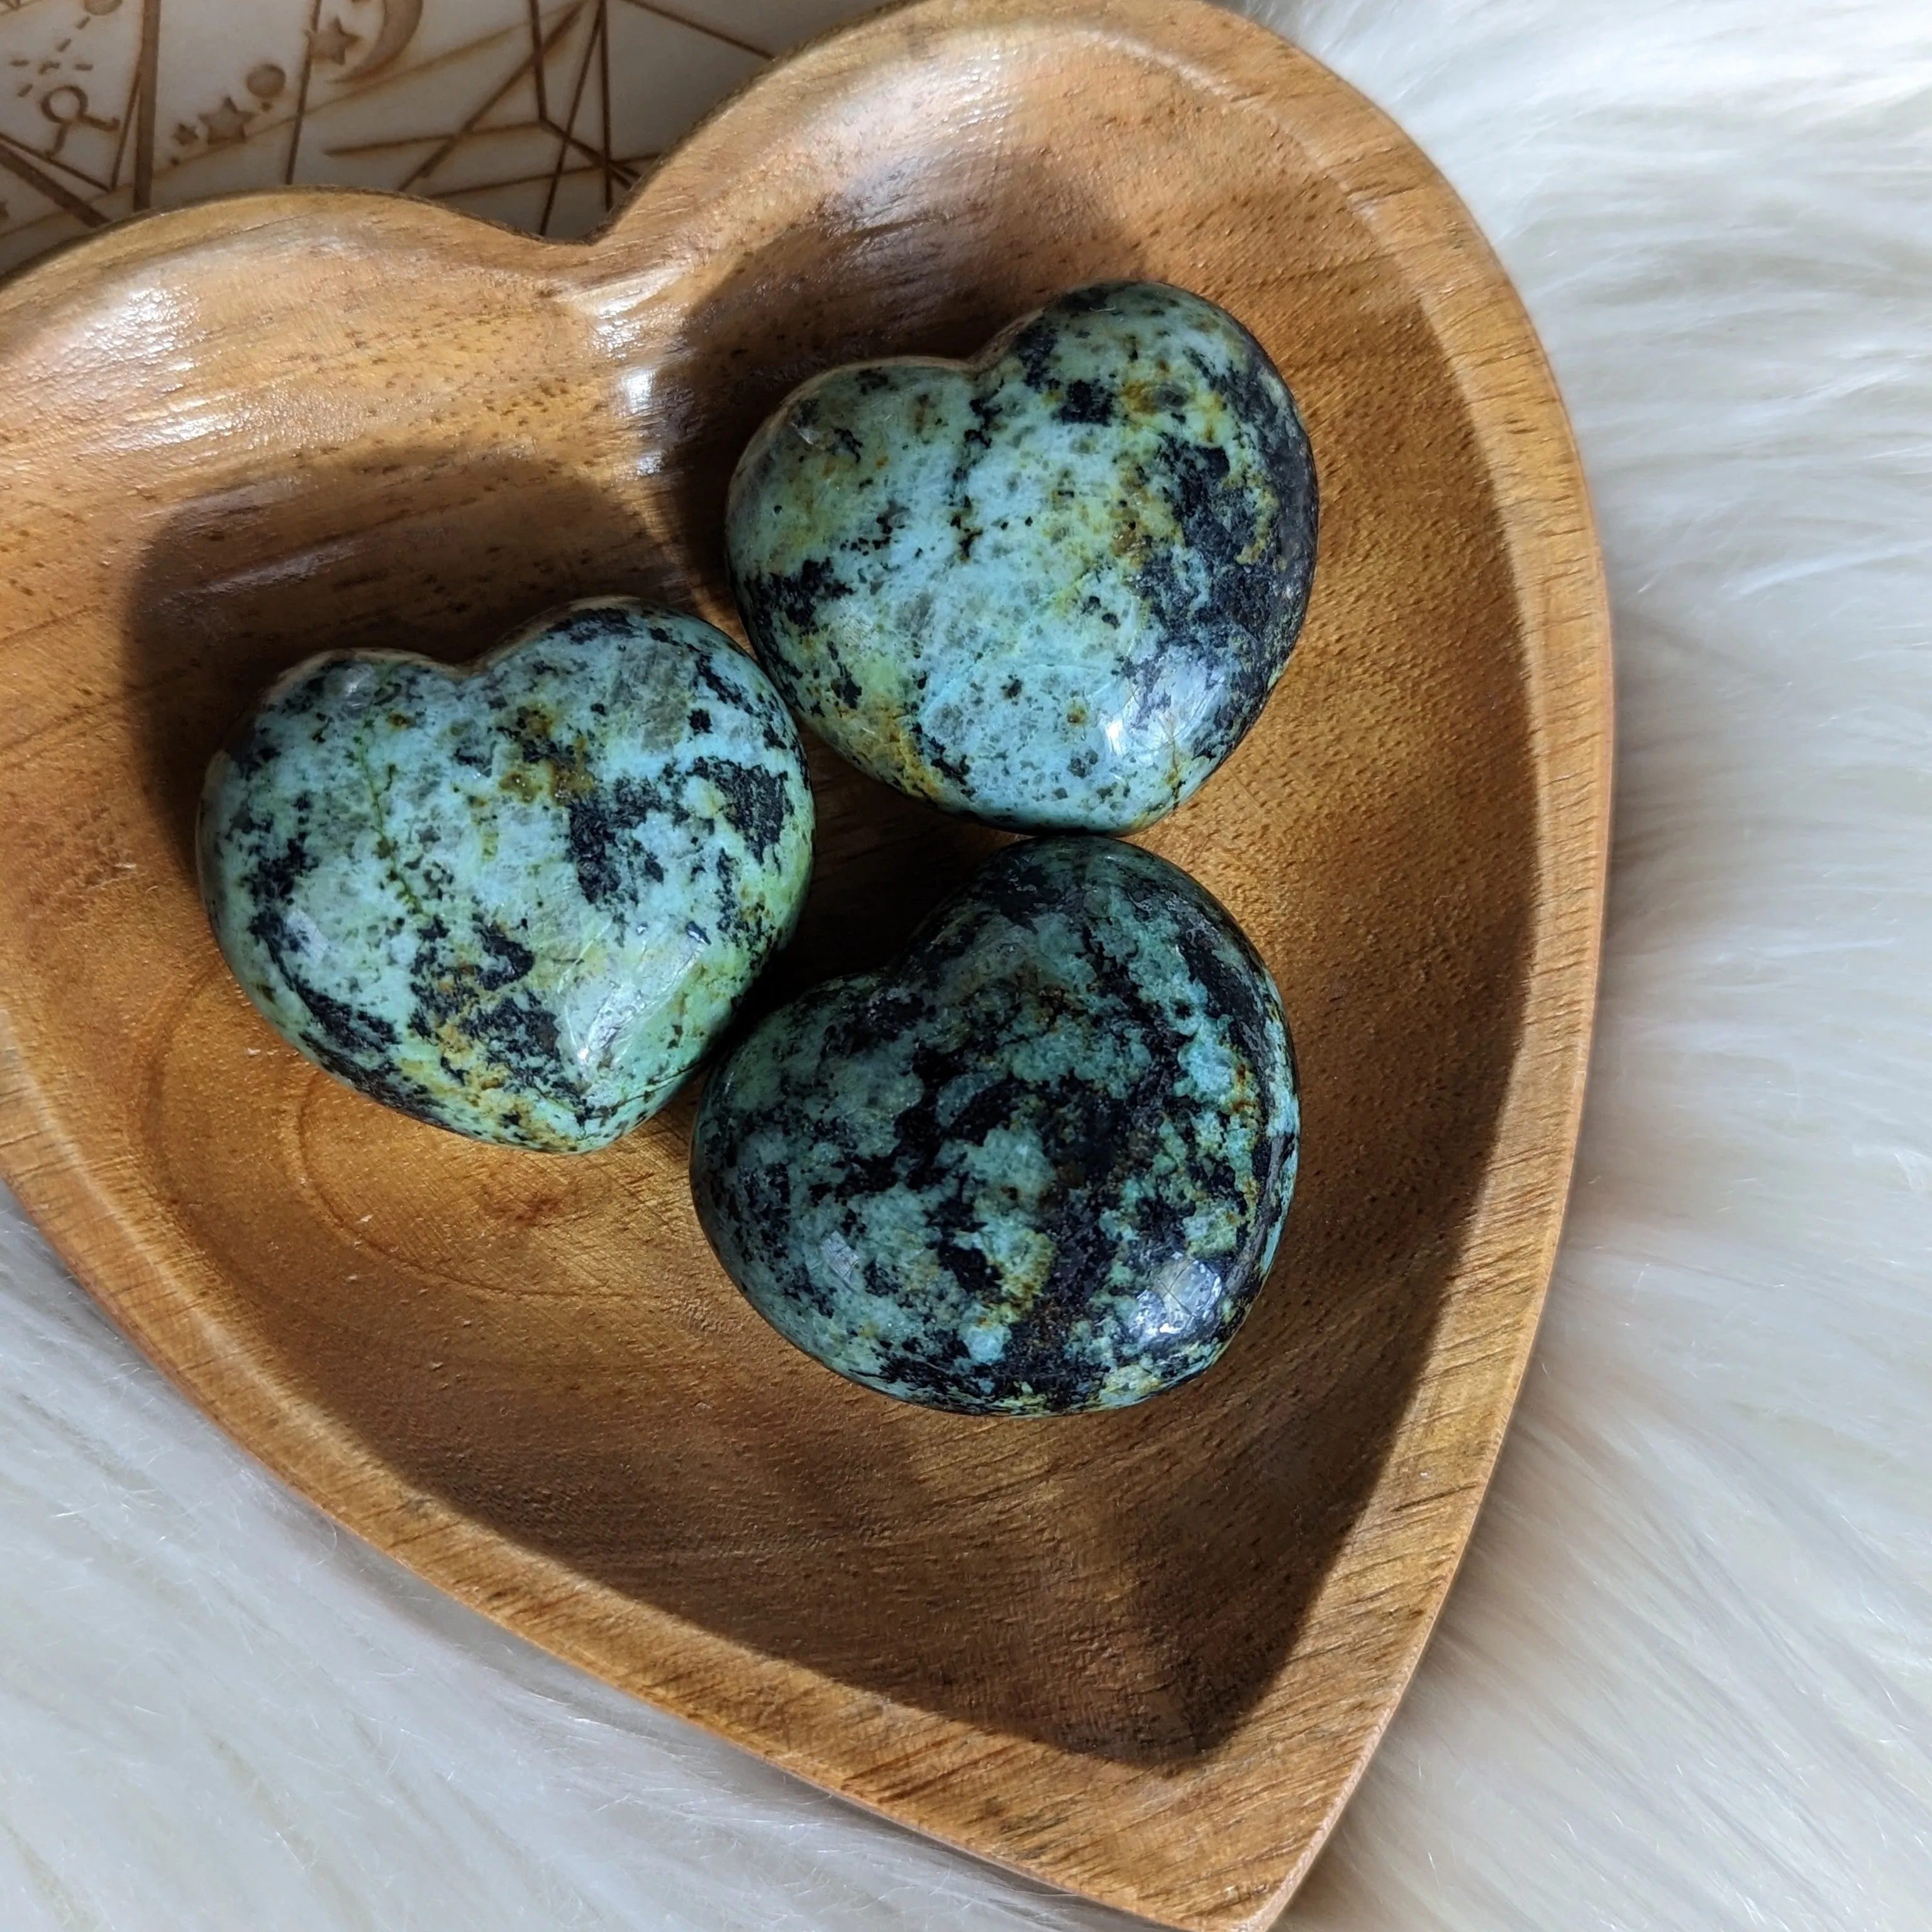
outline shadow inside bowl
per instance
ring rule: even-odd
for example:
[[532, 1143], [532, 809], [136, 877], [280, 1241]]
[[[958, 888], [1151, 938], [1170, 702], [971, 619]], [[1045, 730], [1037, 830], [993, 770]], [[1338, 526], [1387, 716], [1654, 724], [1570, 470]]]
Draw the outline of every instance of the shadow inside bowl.
[[139, 760], [151, 808], [170, 829], [176, 853], [192, 876], [195, 814], [207, 762], [264, 688], [288, 668], [317, 652], [339, 650], [405, 650], [455, 663], [472, 657], [545, 607], [580, 596], [622, 592], [658, 600], [671, 594], [671, 580], [635, 520], [619, 502], [562, 466], [494, 452], [465, 456], [385, 448], [370, 461], [329, 460], [195, 500], [170, 520], [138, 575], [126, 618], [128, 688], [136, 700]]
[[[159, 1154], [199, 1237], [250, 1292], [236, 1315], [317, 1404], [411, 1484], [577, 1573], [745, 1644], [892, 1700], [1074, 1751], [1158, 1763], [1211, 1749], [1270, 1681], [1371, 1482], [1418, 1372], [1502, 1101], [1520, 991], [1526, 881], [1466, 858], [1460, 880], [1424, 863], [1382, 883], [1384, 926], [1426, 935], [1442, 891], [1487, 893], [1476, 948], [1388, 998], [1364, 980], [1356, 927], [1297, 919], [1303, 955], [1274, 964], [1288, 996], [1306, 1089], [1305, 1167], [1277, 1272], [1226, 1360], [1201, 1381], [1138, 1410], [1054, 1423], [970, 1422], [902, 1408], [840, 1382], [787, 1349], [745, 1310], [705, 1252], [684, 1195], [688, 1099], [610, 1154], [574, 1162], [478, 1147], [388, 1113], [272, 1048], [214, 1105], [198, 1069], [268, 1040], [236, 989], [214, 975], [182, 1016], [153, 1114]], [[247, 515], [224, 505], [189, 516], [158, 549], [134, 628], [154, 801], [187, 846], [201, 769], [248, 694], [286, 664], [326, 645], [398, 643], [458, 658], [549, 600], [615, 585], [658, 596], [622, 510], [569, 478], [492, 462], [417, 493], [410, 518], [385, 514], [385, 485], [346, 470]], [[815, 754], [824, 831], [809, 918], [765, 1000], [828, 973], [876, 964], [977, 857], [987, 836], [898, 801]]]

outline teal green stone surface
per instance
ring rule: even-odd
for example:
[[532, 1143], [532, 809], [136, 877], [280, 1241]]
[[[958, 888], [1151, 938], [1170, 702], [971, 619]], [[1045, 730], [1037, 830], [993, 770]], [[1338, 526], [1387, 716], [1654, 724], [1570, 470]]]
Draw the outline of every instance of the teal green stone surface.
[[794, 927], [810, 873], [814, 816], [796, 730], [763, 673], [724, 635], [692, 616], [602, 598], [554, 613], [465, 670], [399, 652], [330, 655], [301, 665], [270, 692], [209, 769], [198, 833], [202, 891], [220, 947], [246, 992], [278, 1030], [308, 1058], [380, 1102], [475, 1138], [546, 1150], [580, 1151], [609, 1144], [665, 1103], [728, 1022], [740, 997]]
[[735, 470], [728, 506], [728, 554], [736, 601], [760, 658], [795, 710], [842, 756], [883, 781], [953, 811], [1020, 830], [1131, 831], [1173, 810], [1206, 780], [1255, 722], [1283, 669], [1302, 623], [1315, 563], [1318, 491], [1309, 443], [1288, 389], [1261, 346], [1232, 315], [1200, 298], [1166, 285], [1120, 283], [1072, 292], [1011, 327], [972, 364], [899, 359], [832, 370], [797, 389], [753, 438]]
[[712, 1072], [700, 1104], [692, 1160], [694, 1202], [715, 1251], [749, 1300], [788, 1339], [836, 1372], [893, 1397], [970, 1414], [1048, 1414], [1129, 1406], [1208, 1369], [1226, 1348], [1265, 1280], [1286, 1213], [1298, 1158], [1298, 1102], [1288, 1031], [1273, 980], [1227, 912], [1182, 872], [1140, 849], [1106, 838], [1060, 837], [1007, 848], [931, 919], [893, 969], [827, 982], [765, 1019]]

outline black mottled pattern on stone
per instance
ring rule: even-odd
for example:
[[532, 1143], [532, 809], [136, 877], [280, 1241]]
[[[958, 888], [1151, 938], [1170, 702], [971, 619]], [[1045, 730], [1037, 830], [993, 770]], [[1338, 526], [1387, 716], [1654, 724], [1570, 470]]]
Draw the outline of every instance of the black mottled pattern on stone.
[[1194, 295], [1158, 284], [1111, 284], [1072, 292], [1011, 327], [973, 363], [900, 360], [830, 371], [797, 390], [752, 440], [734, 475], [728, 509], [727, 550], [736, 599], [757, 650], [789, 702], [841, 754], [879, 778], [944, 807], [1022, 830], [1130, 831], [1173, 809], [1205, 781], [1256, 721], [1286, 663], [1304, 619], [1315, 563], [1318, 500], [1310, 446], [1288, 389], [1259, 344], [1231, 314]]
[[250, 999], [299, 1052], [379, 1102], [474, 1138], [554, 1151], [603, 1146], [664, 1104], [728, 1022], [740, 998], [794, 926], [810, 870], [813, 814], [796, 730], [766, 678], [728, 638], [695, 618], [617, 598], [568, 606], [460, 673], [404, 652], [334, 654], [298, 667], [262, 700], [209, 771], [199, 835], [201, 884], [218, 943]]
[[694, 1198], [704, 1228], [733, 1279], [779, 1331], [838, 1372], [895, 1397], [968, 1413], [1052, 1414], [1128, 1405], [1200, 1372], [1226, 1348], [1265, 1277], [1293, 1187], [1299, 1114], [1288, 1030], [1272, 979], [1224, 909], [1179, 870], [1140, 849], [1102, 838], [1061, 838], [1009, 848], [929, 921], [896, 969], [821, 986], [766, 1020], [715, 1072], [702, 1101], [692, 1161]]

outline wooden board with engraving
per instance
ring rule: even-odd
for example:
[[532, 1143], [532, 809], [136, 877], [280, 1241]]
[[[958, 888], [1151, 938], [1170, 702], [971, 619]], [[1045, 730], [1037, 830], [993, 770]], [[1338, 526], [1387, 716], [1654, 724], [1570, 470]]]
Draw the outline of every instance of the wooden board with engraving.
[[[1609, 708], [1605, 604], [1580, 475], [1546, 367], [1504, 277], [1456, 200], [1399, 130], [1310, 60], [1234, 16], [1154, 0], [928, 0], [774, 66], [630, 192], [656, 136], [577, 118], [626, 4], [505, 11], [500, 62], [400, 167], [423, 190], [463, 152], [461, 123], [538, 116], [549, 169], [489, 190], [623, 205], [588, 242], [540, 242], [424, 202], [299, 188], [156, 215], [70, 248], [0, 291], [0, 1168], [82, 1279], [142, 1346], [235, 1436], [345, 1523], [441, 1586], [565, 1656], [862, 1803], [1020, 1870], [1179, 1928], [1258, 1926], [1304, 1872], [1402, 1693], [1466, 1540], [1525, 1363], [1558, 1230], [1581, 1100], [1607, 831]], [[898, 1406], [828, 1376], [766, 1330], [716, 1268], [686, 1192], [688, 1100], [605, 1154], [570, 1160], [476, 1146], [382, 1110], [283, 1048], [227, 976], [200, 912], [188, 836], [205, 760], [263, 681], [323, 645], [406, 645], [460, 658], [564, 596], [634, 590], [732, 621], [718, 553], [724, 479], [752, 426], [804, 374], [855, 356], [964, 350], [1058, 288], [1121, 274], [1177, 280], [1227, 304], [1256, 331], [1304, 400], [1324, 482], [1323, 548], [1308, 630], [1260, 725], [1202, 794], [1148, 838], [1221, 896], [1260, 946], [1293, 1015], [1306, 1090], [1304, 1177], [1275, 1276], [1222, 1365], [1142, 1408], [1043, 1424], [967, 1420]], [[324, 0], [288, 42], [250, 43], [259, 110], [218, 79], [178, 159], [129, 136], [92, 210], [170, 198], [253, 140], [351, 146], [350, 98], [440, 59], [402, 0]], [[818, 757], [819, 872], [800, 938], [761, 998], [884, 956], [985, 848], [985, 838]], [[173, 10], [72, 2], [93, 23], [42, 55], [94, 121], [188, 128], [166, 57]], [[142, 25], [130, 70], [76, 66], [127, 15]], [[346, 83], [318, 36], [337, 20], [363, 39]], [[82, 162], [78, 132], [11, 173]]]
[[785, 46], [859, 9], [839, 0], [0, 0], [0, 268], [16, 266], [120, 216], [272, 185], [326, 182], [412, 194], [554, 237], [579, 236], [602, 220], [704, 110]]

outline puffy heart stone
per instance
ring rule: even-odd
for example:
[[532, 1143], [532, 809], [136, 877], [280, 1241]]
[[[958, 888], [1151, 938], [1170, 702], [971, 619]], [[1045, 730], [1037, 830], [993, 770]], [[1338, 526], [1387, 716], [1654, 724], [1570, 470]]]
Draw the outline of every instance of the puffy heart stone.
[[220, 946], [250, 999], [300, 1052], [380, 1102], [474, 1138], [550, 1151], [602, 1147], [664, 1104], [728, 1021], [739, 999], [794, 926], [810, 872], [814, 814], [796, 729], [765, 676], [726, 637], [692, 616], [606, 598], [583, 602], [540, 620], [466, 670], [401, 652], [331, 655], [302, 664], [271, 691], [208, 771], [198, 842], [203, 895]]
[[1257, 341], [1229, 314], [1201, 298], [1162, 284], [1112, 284], [1073, 292], [1011, 327], [970, 364], [898, 359], [835, 370], [798, 388], [756, 434], [734, 473], [728, 514], [728, 561], [740, 610], [762, 660], [793, 706], [841, 754], [877, 778], [948, 808], [1019, 830], [1131, 830], [1174, 810], [1213, 772], [1258, 716], [1300, 632], [1315, 562], [1318, 495], [1310, 446], [1288, 388]]
[[1008, 848], [932, 918], [893, 970], [825, 984], [764, 1020], [712, 1074], [700, 1105], [692, 1165], [699, 1218], [726, 1268], [754, 1306], [787, 1337], [838, 1373], [892, 1396], [956, 1412], [1040, 1414], [1136, 1403], [1209, 1367], [1228, 1344], [1266, 1276], [1287, 1209], [1298, 1159], [1298, 1105], [1288, 1032], [1272, 979], [1229, 915], [1186, 874], [1150, 853], [1108, 839], [1060, 838]]

